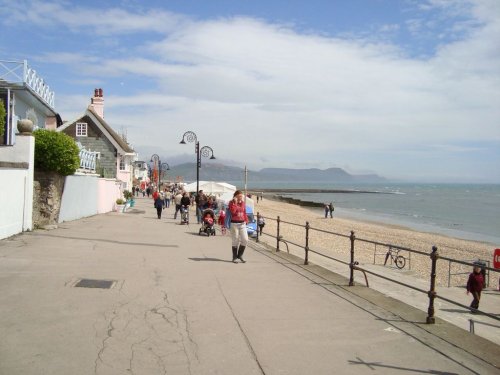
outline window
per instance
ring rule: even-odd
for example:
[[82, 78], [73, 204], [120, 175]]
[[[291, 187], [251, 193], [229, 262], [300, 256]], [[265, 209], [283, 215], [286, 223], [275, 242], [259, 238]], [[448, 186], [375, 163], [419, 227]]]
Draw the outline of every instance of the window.
[[86, 137], [87, 135], [87, 123], [76, 123], [76, 136], [82, 136]]
[[123, 157], [120, 157], [120, 162], [119, 169], [122, 171], [126, 170], [126, 166], [125, 161]]

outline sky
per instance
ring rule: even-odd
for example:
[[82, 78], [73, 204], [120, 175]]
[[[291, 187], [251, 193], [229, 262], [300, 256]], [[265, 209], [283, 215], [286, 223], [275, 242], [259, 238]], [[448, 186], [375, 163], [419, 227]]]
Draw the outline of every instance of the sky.
[[124, 0], [120, 1], [0, 0], [0, 60], [26, 60], [45, 80], [56, 94], [56, 109], [64, 120], [74, 120], [85, 111], [95, 88], [104, 89], [105, 119], [117, 132], [126, 132], [128, 140], [138, 152], [140, 160], [148, 160], [155, 153], [170, 164], [195, 159], [194, 144], [178, 144], [186, 130], [195, 132], [201, 146], [211, 146], [216, 158], [228, 165], [245, 166], [257, 170], [268, 167], [297, 168], [320, 168], [341, 167], [352, 173], [376, 173], [389, 179], [428, 182], [500, 182], [500, 0], [488, 0]]

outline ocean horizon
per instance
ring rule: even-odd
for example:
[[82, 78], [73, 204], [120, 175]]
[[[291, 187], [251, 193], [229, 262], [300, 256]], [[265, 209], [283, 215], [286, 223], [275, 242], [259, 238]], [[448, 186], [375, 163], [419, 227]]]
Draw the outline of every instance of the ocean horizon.
[[[249, 182], [247, 186], [249, 190], [268, 189], [284, 189], [276, 194], [300, 200], [321, 203], [333, 202], [336, 216], [344, 218], [404, 226], [418, 231], [442, 234], [452, 237], [490, 243], [493, 249], [500, 246], [500, 184], [404, 183], [348, 183], [302, 182], [288, 183], [267, 181], [253, 183]], [[348, 190], [354, 193], [334, 192], [290, 192], [289, 189], [303, 189]], [[373, 193], [355, 193], [356, 191], [368, 191]], [[318, 212], [322, 215], [322, 209], [317, 207]]]

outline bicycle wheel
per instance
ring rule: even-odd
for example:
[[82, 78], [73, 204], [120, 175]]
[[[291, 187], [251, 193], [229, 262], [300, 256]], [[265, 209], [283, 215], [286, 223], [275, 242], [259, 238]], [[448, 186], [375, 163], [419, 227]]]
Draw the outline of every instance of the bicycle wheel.
[[403, 256], [397, 256], [395, 262], [397, 268], [401, 269], [405, 267], [406, 260], [405, 259]]

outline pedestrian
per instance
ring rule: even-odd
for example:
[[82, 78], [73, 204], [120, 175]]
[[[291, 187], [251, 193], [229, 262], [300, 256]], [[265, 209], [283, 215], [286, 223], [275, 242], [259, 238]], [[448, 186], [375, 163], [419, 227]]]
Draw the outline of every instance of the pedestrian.
[[170, 202], [172, 197], [172, 193], [169, 190], [165, 189], [165, 203], [167, 208], [171, 207], [170, 206]]
[[329, 212], [329, 204], [327, 203], [324, 204], [325, 218], [329, 217], [328, 216]]
[[226, 227], [230, 228], [232, 244], [232, 262], [236, 264], [238, 259], [243, 263], [247, 262], [242, 258], [248, 241], [248, 237], [246, 224], [248, 220], [243, 194], [240, 190], [236, 190], [231, 201], [229, 203], [228, 208], [226, 211]]
[[257, 214], [257, 223], [259, 230], [259, 235], [262, 235], [262, 231], [265, 225], [265, 220], [264, 216], [262, 216], [258, 211]]
[[473, 300], [470, 306], [473, 309], [478, 309], [482, 290], [484, 286], [484, 276], [482, 272], [482, 267], [476, 263], [473, 268], [473, 272], [469, 276], [466, 288], [467, 290], [467, 296], [470, 292], [473, 296]]
[[149, 185], [146, 189], [146, 192], [148, 199], [151, 193], [151, 188]]
[[174, 219], [178, 218], [177, 217], [177, 213], [180, 211], [181, 205], [181, 201], [183, 196], [181, 190], [179, 190], [175, 196], [174, 199], [175, 208]]
[[203, 211], [206, 207], [206, 205], [208, 201], [208, 199], [204, 193], [203, 190], [199, 190], [198, 193], [195, 198], [197, 221], [199, 225], [201, 221], [202, 210]]
[[256, 198], [257, 203], [259, 203], [259, 195], [257, 195]]
[[334, 209], [334, 207], [332, 202], [330, 202], [328, 206], [329, 208], [330, 219], [331, 218], [333, 218], [333, 214], [332, 216]]
[[160, 196], [158, 193], [154, 201], [154, 207], [156, 208], [157, 212], [158, 219], [161, 219], [161, 216], [163, 208], [163, 201]]

